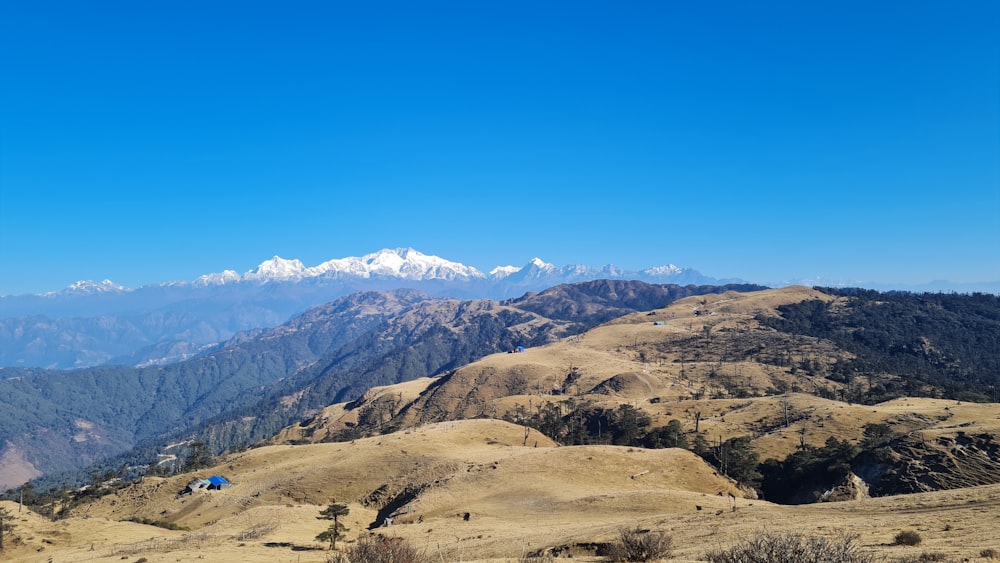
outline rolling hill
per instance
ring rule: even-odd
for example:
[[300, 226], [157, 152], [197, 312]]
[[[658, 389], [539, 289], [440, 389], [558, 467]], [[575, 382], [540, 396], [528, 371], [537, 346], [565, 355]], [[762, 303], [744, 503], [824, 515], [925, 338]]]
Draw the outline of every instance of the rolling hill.
[[[290, 560], [322, 563], [330, 555], [315, 537], [326, 525], [315, 517], [331, 501], [346, 503], [350, 511], [345, 520], [349, 547], [356, 538], [373, 532], [405, 539], [424, 553], [427, 561], [523, 561], [528, 554], [553, 553], [579, 561], [606, 561], [598, 554], [625, 527], [667, 532], [674, 539], [674, 561], [703, 561], [708, 550], [731, 545], [759, 531], [789, 531], [834, 538], [844, 534], [858, 534], [862, 547], [897, 559], [925, 552], [939, 554], [939, 560], [958, 561], [997, 546], [993, 525], [1000, 514], [1000, 485], [823, 504], [785, 506], [743, 497], [733, 483], [692, 453], [676, 448], [655, 450], [605, 445], [560, 447], [533, 431], [526, 438], [522, 427], [496, 420], [469, 420], [430, 424], [407, 431], [342, 443], [267, 446], [228, 456], [220, 464], [197, 473], [144, 479], [77, 508], [68, 517], [52, 522], [28, 511], [15, 518], [17, 541], [4, 555], [20, 561], [145, 559], [152, 562], [196, 559], [256, 561]], [[193, 477], [216, 473], [225, 475], [234, 483], [229, 489], [177, 495]], [[919, 549], [892, 544], [895, 533], [916, 530], [924, 541]], [[386, 515], [394, 515], [392, 525], [379, 527]], [[17, 514], [17, 505], [8, 501], [1, 506]], [[188, 530], [164, 529], [168, 523]]]

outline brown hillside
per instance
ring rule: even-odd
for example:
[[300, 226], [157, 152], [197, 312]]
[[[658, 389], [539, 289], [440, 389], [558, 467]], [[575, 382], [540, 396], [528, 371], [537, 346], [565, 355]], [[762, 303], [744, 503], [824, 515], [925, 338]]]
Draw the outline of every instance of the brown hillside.
[[370, 432], [411, 427], [430, 422], [477, 417], [501, 417], [517, 408], [549, 402], [586, 401], [611, 406], [625, 402], [641, 407], [665, 424], [670, 417], [684, 420], [677, 407], [682, 405], [689, 410], [693, 400], [735, 395], [756, 396], [791, 389], [836, 391], [838, 386], [817, 374], [799, 373], [759, 361], [760, 354], [776, 349], [801, 355], [814, 354], [819, 361], [831, 361], [844, 355], [826, 343], [804, 338], [791, 345], [786, 337], [754, 321], [756, 314], [773, 314], [776, 306], [808, 299], [833, 299], [823, 294], [800, 286], [778, 290], [693, 297], [678, 301], [663, 309], [627, 315], [578, 336], [516, 354], [496, 354], [437, 378], [374, 390], [353, 404], [332, 406], [306, 424], [281, 433], [278, 441], [329, 441], [345, 430], [361, 428]]
[[[561, 404], [564, 412], [583, 403], [609, 408], [626, 403], [647, 412], [656, 428], [676, 418], [690, 434], [697, 428], [709, 442], [750, 435], [761, 459], [785, 457], [803, 443], [821, 447], [830, 437], [860, 441], [865, 424], [886, 422], [898, 434], [918, 433], [926, 451], [910, 447], [899, 453], [901, 464], [906, 456], [938, 455], [934, 451], [948, 448], [960, 433], [984, 433], [1000, 437], [1000, 414], [994, 406], [928, 399], [902, 399], [872, 406], [845, 403], [817, 396], [839, 396], [843, 386], [824, 378], [824, 366], [848, 355], [822, 340], [780, 334], [754, 320], [756, 316], [776, 314], [777, 306], [807, 299], [833, 300], [829, 296], [801, 286], [777, 290], [692, 297], [653, 311], [627, 315], [578, 336], [521, 353], [496, 354], [440, 377], [376, 389], [352, 404], [331, 406], [306, 423], [284, 430], [276, 439], [277, 443], [322, 442], [359, 434], [385, 432], [440, 421], [484, 417], [499, 418], [532, 411], [547, 403]], [[980, 477], [960, 480], [936, 478], [931, 483], [996, 483], [1000, 462], [990, 458], [988, 444], [976, 444], [967, 460]], [[774, 357], [812, 358], [816, 370], [809, 372], [776, 365]], [[942, 461], [943, 465], [962, 471], [962, 457], [955, 463]]]

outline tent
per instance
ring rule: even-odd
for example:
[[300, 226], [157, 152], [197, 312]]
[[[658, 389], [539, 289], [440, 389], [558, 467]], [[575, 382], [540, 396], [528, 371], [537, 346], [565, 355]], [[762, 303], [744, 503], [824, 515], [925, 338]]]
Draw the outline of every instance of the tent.
[[206, 480], [210, 483], [207, 488], [211, 490], [222, 490], [220, 489], [228, 488], [231, 484], [227, 479], [221, 476], [217, 475], [213, 475]]

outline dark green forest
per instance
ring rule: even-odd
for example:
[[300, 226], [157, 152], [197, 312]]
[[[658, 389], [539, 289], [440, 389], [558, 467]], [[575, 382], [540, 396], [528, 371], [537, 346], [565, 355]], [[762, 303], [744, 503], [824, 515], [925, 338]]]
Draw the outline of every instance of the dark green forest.
[[865, 395], [845, 398], [867, 402], [876, 402], [900, 396], [930, 396], [975, 401], [996, 401], [1000, 387], [1000, 296], [980, 293], [974, 294], [885, 292], [857, 289], [815, 288], [825, 293], [846, 299], [846, 305], [815, 300], [779, 307], [781, 318], [758, 316], [760, 322], [782, 332], [824, 339], [855, 355], [854, 359], [836, 362], [827, 377], [847, 384], [857, 377], [871, 378], [871, 384]]

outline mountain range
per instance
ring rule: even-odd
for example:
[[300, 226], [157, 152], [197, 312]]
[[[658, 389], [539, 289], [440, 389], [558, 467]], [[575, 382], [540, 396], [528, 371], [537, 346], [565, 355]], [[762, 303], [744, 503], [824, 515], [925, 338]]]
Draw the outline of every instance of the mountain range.
[[600, 279], [624, 279], [659, 283], [704, 285], [742, 282], [710, 278], [690, 269], [670, 265], [629, 272], [611, 265], [598, 268], [581, 265], [558, 267], [535, 257], [522, 267], [502, 266], [485, 274], [475, 268], [407, 248], [381, 250], [364, 256], [329, 260], [316, 266], [306, 266], [299, 260], [275, 256], [243, 274], [230, 270], [204, 275], [192, 281], [178, 281], [127, 288], [110, 281], [79, 281], [62, 290], [41, 294], [0, 297], [0, 366], [37, 367], [63, 369], [108, 365], [162, 365], [194, 357], [242, 331], [274, 327], [306, 309], [355, 292], [413, 288], [430, 295], [467, 299], [504, 299], [566, 283]]
[[[108, 366], [62, 371], [21, 368], [0, 368], [0, 473], [9, 485], [40, 474], [77, 469], [148, 442], [152, 447], [195, 431], [217, 451], [263, 439], [313, 410], [361, 396], [370, 386], [396, 383], [457, 368], [486, 354], [537, 345], [580, 332], [622, 314], [661, 306], [682, 297], [733, 290], [754, 290], [761, 286], [678, 286], [629, 281], [602, 280], [557, 287], [505, 301], [447, 299], [409, 289], [355, 293], [310, 309], [275, 328], [244, 332], [199, 357], [162, 366]], [[145, 463], [155, 450], [133, 453], [127, 463]]]

